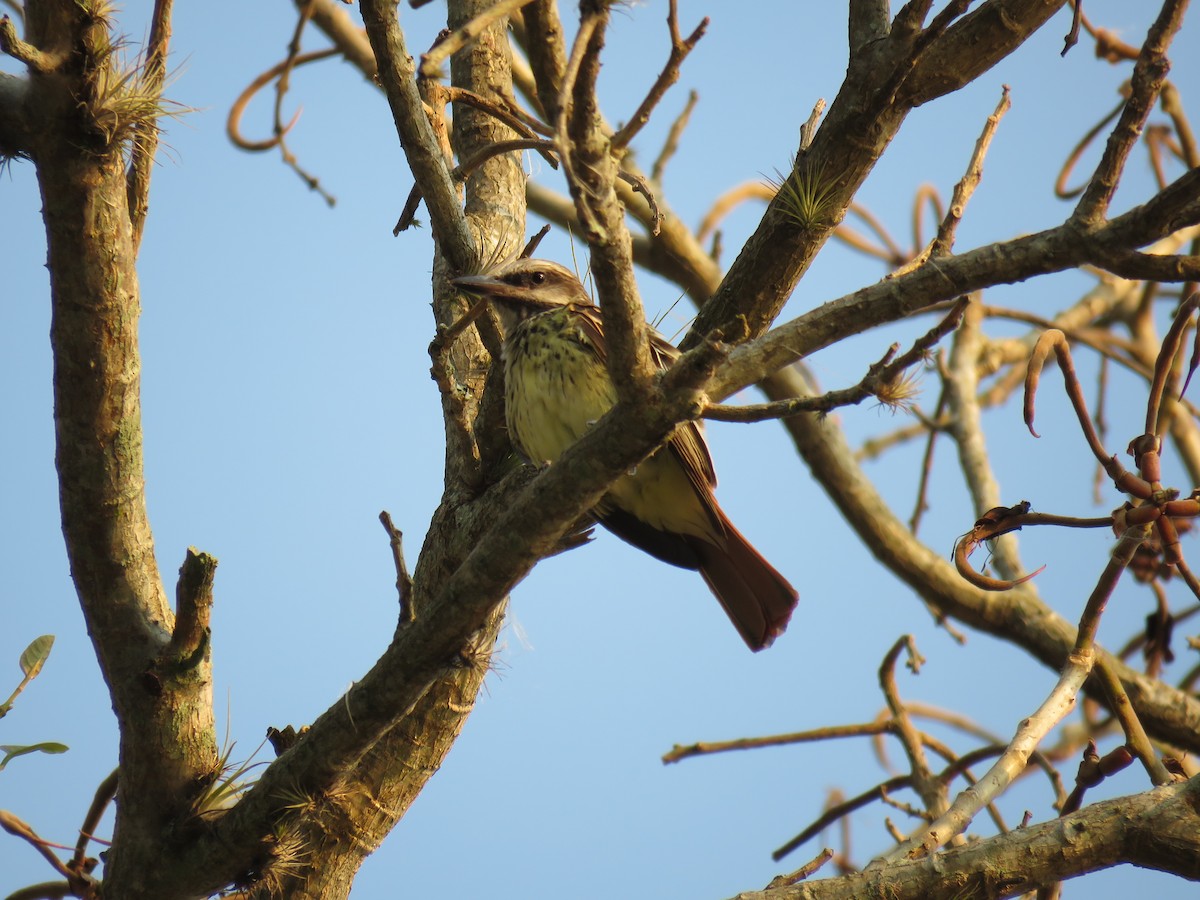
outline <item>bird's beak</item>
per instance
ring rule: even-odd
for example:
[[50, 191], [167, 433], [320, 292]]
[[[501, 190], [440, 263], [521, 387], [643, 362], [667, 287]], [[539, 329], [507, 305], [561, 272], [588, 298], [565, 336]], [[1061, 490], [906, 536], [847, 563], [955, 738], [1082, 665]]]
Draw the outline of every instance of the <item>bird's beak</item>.
[[510, 286], [499, 280], [487, 275], [468, 275], [450, 279], [450, 283], [463, 292], [476, 297], [486, 297], [505, 296], [506, 290], [511, 290]]

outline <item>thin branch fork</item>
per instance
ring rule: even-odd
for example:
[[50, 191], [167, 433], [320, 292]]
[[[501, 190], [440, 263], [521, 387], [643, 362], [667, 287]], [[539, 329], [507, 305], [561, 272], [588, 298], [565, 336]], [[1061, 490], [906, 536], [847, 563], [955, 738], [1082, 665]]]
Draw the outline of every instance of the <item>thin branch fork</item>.
[[838, 407], [857, 404], [871, 396], [878, 397], [883, 403], [904, 402], [887, 396], [895, 391], [894, 386], [908, 368], [925, 358], [934, 346], [957, 327], [970, 302], [968, 298], [962, 298], [954, 304], [949, 313], [932, 329], [916, 341], [907, 352], [896, 358], [898, 345], [893, 344], [881, 359], [870, 366], [864, 379], [853, 387], [827, 393], [819, 397], [792, 398], [765, 403], [736, 406], [709, 403], [702, 414], [704, 418], [722, 421], [749, 423], [771, 419], [784, 418], [801, 413], [827, 413]]
[[647, 123], [654, 109], [671, 86], [678, 81], [682, 63], [704, 35], [710, 21], [706, 16], [686, 40], [681, 38], [678, 23], [677, 0], [670, 0], [667, 20], [672, 46], [667, 63], [647, 95], [628, 122], [612, 137], [612, 146], [615, 152], [625, 149]]
[[70, 895], [90, 900], [99, 896], [98, 883], [90, 876], [63, 863], [51, 849], [51, 844], [39, 836], [28, 824], [18, 817], [4, 810], [0, 810], [0, 828], [12, 835], [25, 841], [37, 851], [58, 874], [65, 878]]
[[[510, 128], [523, 138], [535, 139], [541, 134], [548, 135], [553, 132], [541, 122], [536, 123], [541, 128], [536, 128], [531, 122], [536, 122], [533, 116], [522, 116], [508, 108], [506, 104], [489, 99], [467, 89], [455, 86], [443, 85], [442, 90], [446, 99], [451, 102], [460, 102], [473, 107], [490, 115]], [[551, 154], [553, 147], [537, 150], [554, 169], [558, 169], [558, 162]]]
[[531, 0], [498, 0], [494, 4], [446, 36], [421, 57], [419, 75], [426, 78], [435, 78], [439, 76], [442, 64], [452, 55], [474, 41], [494, 23], [527, 5]]
[[372, 0], [360, 2], [364, 24], [378, 63], [378, 77], [387, 97], [406, 158], [428, 207], [433, 227], [438, 235], [442, 252], [453, 271], [468, 271], [476, 254], [475, 240], [468, 227], [449, 168], [419, 94], [412, 62], [409, 56], [394, 4]]
[[[855, 796], [832, 805], [802, 831], [772, 853], [772, 859], [778, 861], [839, 820], [877, 800], [897, 805], [889, 796], [893, 792], [913, 787], [913, 776], [909, 774], [893, 777]], [[972, 765], [989, 758], [1001, 755], [1005, 748], [1000, 744], [981, 748], [949, 762], [946, 768], [934, 777], [946, 786], [957, 776], [965, 773]]]
[[912, 635], [905, 635], [896, 642], [886, 655], [880, 667], [878, 675], [881, 688], [896, 725], [896, 732], [909, 760], [913, 786], [922, 800], [931, 819], [946, 812], [948, 800], [945, 784], [934, 777], [927, 762], [920, 733], [913, 725], [901, 700], [895, 680], [895, 664], [902, 650], [907, 649], [909, 668], [916, 674], [924, 660], [917, 650]]
[[1037, 710], [1023, 721], [1003, 754], [978, 783], [959, 794], [948, 811], [873, 865], [927, 856], [963, 832], [981, 809], [1006, 789], [1025, 768], [1033, 752], [1047, 733], [1073, 709], [1076, 697], [1091, 671], [1095, 654], [1090, 650], [1085, 653], [1073, 653], [1053, 690]]
[[1130, 81], [1130, 95], [1110, 135], [1103, 154], [1072, 216], [1072, 220], [1083, 223], [1097, 223], [1104, 218], [1129, 155], [1141, 134], [1146, 121], [1162, 88], [1169, 66], [1166, 54], [1171, 42], [1181, 26], [1184, 12], [1188, 5], [1187, 0], [1166, 0], [1141, 47]]
[[[541, 154], [553, 168], [558, 168], [558, 163], [554, 155], [559, 151], [553, 142], [533, 136], [503, 141], [498, 141], [481, 148], [469, 158], [450, 171], [450, 177], [456, 185], [466, 181], [472, 173], [490, 159], [505, 153], [527, 150], [535, 150]], [[415, 214], [423, 197], [420, 183], [414, 183], [407, 198], [401, 214], [393, 230], [394, 236], [411, 227], [416, 223]]]
[[957, 797], [946, 814], [883, 858], [884, 863], [927, 856], [963, 832], [984, 805], [1002, 793], [1025, 767], [1040, 741], [1074, 708], [1075, 698], [1092, 671], [1097, 653], [1094, 644], [1101, 616], [1120, 576], [1145, 536], [1145, 528], [1134, 526], [1124, 532], [1088, 600], [1079, 622], [1076, 642], [1053, 690], [1034, 714], [1022, 721], [1005, 751], [980, 782]]
[[1041, 437], [1033, 426], [1035, 414], [1035, 397], [1042, 369], [1051, 352], [1055, 354], [1065, 382], [1065, 387], [1083, 433], [1094, 456], [1120, 490], [1144, 500], [1150, 497], [1150, 487], [1130, 473], [1105, 449], [1096, 433], [1071, 356], [1068, 342], [1062, 331], [1051, 328], [1039, 338], [1029, 361], [1025, 384], [1024, 420], [1033, 437]]

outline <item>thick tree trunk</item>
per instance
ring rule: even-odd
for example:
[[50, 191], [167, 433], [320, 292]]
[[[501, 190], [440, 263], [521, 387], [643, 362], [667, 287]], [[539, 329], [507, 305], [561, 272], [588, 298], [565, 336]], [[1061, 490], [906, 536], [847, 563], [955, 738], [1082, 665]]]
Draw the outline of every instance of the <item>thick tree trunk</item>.
[[[195, 797], [216, 767], [205, 618], [214, 559], [192, 555], [182, 603], [190, 612], [178, 634], [157, 567], [144, 495], [138, 339], [139, 295], [134, 239], [127, 202], [126, 154], [135, 129], [152, 122], [158, 111], [154, 89], [118, 73], [105, 9], [101, 4], [45, 1], [28, 3], [28, 43], [40, 53], [30, 72], [25, 109], [30, 117], [28, 153], [36, 167], [43, 203], [51, 287], [56, 446], [63, 531], [77, 593], [113, 703], [121, 734], [116, 826], [105, 875], [117, 897], [163, 897], [164, 858], [172, 841], [184, 841]], [[163, 821], [177, 824], [164, 834]]]

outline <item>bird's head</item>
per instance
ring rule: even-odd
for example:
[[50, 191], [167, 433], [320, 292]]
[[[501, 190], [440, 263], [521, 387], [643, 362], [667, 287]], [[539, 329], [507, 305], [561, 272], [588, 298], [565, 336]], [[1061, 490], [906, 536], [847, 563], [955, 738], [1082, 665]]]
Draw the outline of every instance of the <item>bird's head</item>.
[[498, 264], [479, 274], [452, 278], [451, 283], [465, 293], [490, 300], [499, 315], [506, 333], [510, 333], [514, 327], [529, 316], [571, 303], [590, 304], [590, 299], [580, 282], [570, 270], [554, 262], [538, 259], [517, 259]]

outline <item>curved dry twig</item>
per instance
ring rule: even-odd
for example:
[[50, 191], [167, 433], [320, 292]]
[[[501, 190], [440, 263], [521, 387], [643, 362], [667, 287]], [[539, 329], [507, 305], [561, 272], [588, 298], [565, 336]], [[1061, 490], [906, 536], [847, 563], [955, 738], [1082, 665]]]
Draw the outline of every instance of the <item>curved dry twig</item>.
[[1076, 165], [1093, 142], [1120, 114], [1125, 104], [1125, 99], [1128, 95], [1128, 82], [1122, 86], [1123, 98], [1113, 109], [1090, 129], [1085, 134], [1075, 146], [1061, 167], [1054, 186], [1055, 195], [1060, 199], [1073, 199], [1081, 195], [1087, 186], [1087, 182], [1071, 189], [1066, 186]]
[[1035, 397], [1042, 369], [1051, 352], [1055, 354], [1064, 379], [1067, 393], [1087, 442], [1094, 456], [1120, 490], [1143, 500], [1149, 498], [1151, 491], [1147, 483], [1126, 470], [1103, 446], [1095, 430], [1070, 353], [1069, 344], [1063, 332], [1057, 329], [1051, 329], [1042, 334], [1034, 348], [1029, 361], [1025, 382], [1024, 420], [1033, 437], [1041, 437], [1033, 426], [1035, 414]]
[[260, 90], [290, 68], [294, 69], [300, 66], [332, 57], [341, 53], [337, 48], [328, 48], [303, 54], [293, 59], [281, 61], [255, 78], [251, 82], [231, 105], [226, 124], [227, 135], [231, 142], [240, 149], [250, 152], [261, 152], [275, 148], [295, 125], [301, 114], [299, 108], [288, 123], [269, 138], [255, 141], [244, 137], [241, 131], [241, 120], [250, 102]]
[[[1163, 341], [1157, 358], [1148, 398], [1145, 434], [1163, 435], [1169, 416], [1160, 415], [1165, 388], [1173, 367], [1174, 360], [1180, 348], [1183, 336], [1190, 322], [1191, 315], [1200, 305], [1200, 293], [1193, 293], [1181, 304]], [[1181, 394], [1185, 391], [1200, 359], [1200, 329], [1197, 328], [1192, 358]]]
[[[447, 101], [463, 103], [490, 115], [510, 128], [523, 138], [530, 140], [537, 140], [540, 134], [550, 133], [550, 129], [542, 123], [538, 123], [544, 131], [536, 128], [530, 123], [537, 120], [528, 114], [520, 115], [497, 102], [464, 88], [445, 85], [441, 87]], [[552, 168], [557, 169], [558, 163], [555, 155], [556, 149], [547, 141], [545, 146], [533, 147]]]

